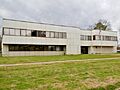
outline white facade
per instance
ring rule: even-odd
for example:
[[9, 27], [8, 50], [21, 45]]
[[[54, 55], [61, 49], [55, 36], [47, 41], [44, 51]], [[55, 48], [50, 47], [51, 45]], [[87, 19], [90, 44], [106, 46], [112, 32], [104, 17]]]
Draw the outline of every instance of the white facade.
[[[23, 21], [6, 19], [3, 19], [2, 22], [2, 26], [1, 28], [3, 32], [2, 33], [2, 55], [5, 56], [26, 56], [51, 55], [55, 55], [74, 54], [79, 54], [83, 53], [87, 54], [106, 53], [116, 53], [117, 49], [117, 32], [109, 31], [91, 30], [82, 30], [78, 28], [69, 26], [56, 25], [39, 23]], [[15, 50], [11, 49], [12, 45], [14, 45], [16, 49], [18, 44], [19, 46], [20, 47], [24, 47], [26, 45], [33, 45], [33, 46], [30, 47], [34, 47], [34, 45], [41, 46], [42, 44], [43, 48], [45, 45], [47, 48], [50, 47], [55, 46], [55, 50], [49, 51], [52, 49], [48, 50], [42, 50], [41, 49], [33, 51], [25, 50], [22, 49], [22, 51], [20, 50]], [[19, 36], [17, 30], [24, 30], [26, 34], [29, 31], [33, 33], [34, 31], [37, 32], [37, 34], [38, 35], [34, 36], [32, 34], [29, 36], [25, 35], [21, 35], [23, 31], [20, 31], [20, 35]], [[43, 32], [45, 33], [45, 36], [39, 36], [38, 33], [44, 33]], [[60, 50], [58, 50], [57, 51], [57, 46], [58, 48], [64, 48]], [[54, 33], [54, 37], [52, 37], [52, 33]], [[12, 31], [15, 30], [16, 30], [16, 32]], [[61, 39], [60, 36], [60, 35], [62, 35]], [[24, 46], [20, 46], [21, 45], [25, 45]], [[101, 39], [101, 40], [98, 39], [102, 38]], [[58, 38], [57, 36], [58, 33]], [[67, 36], [64, 36], [65, 35]]]

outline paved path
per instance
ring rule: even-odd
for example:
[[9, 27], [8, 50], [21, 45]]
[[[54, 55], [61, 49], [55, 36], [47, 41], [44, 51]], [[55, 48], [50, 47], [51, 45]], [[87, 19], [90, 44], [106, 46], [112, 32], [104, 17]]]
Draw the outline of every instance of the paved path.
[[30, 63], [26, 63], [12, 64], [0, 64], [0, 67], [9, 67], [20, 66], [33, 65], [40, 65], [51, 64], [60, 63], [64, 63], [75, 62], [86, 61], [90, 61], [103, 60], [120, 60], [120, 58], [100, 58], [96, 59], [87, 59], [77, 60], [73, 60], [59, 61], [54, 61], [44, 62], [40, 62]]

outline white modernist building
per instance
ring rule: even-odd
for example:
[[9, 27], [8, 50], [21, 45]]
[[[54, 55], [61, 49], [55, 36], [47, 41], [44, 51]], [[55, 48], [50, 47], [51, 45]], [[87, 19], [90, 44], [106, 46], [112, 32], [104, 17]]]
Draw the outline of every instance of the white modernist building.
[[80, 28], [69, 26], [60, 25], [48, 24], [33, 22], [16, 20], [6, 19], [1, 19], [2, 42], [1, 44], [2, 48], [2, 56], [26, 56], [53, 55], [75, 54], [90, 54], [109, 53], [116, 53], [117, 49], [117, 32], [111, 31], [90, 30], [81, 30]]

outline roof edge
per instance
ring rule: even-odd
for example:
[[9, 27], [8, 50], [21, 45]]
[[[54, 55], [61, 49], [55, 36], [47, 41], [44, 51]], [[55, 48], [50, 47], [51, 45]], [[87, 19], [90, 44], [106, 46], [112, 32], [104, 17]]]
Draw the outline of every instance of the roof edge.
[[3, 18], [3, 20], [16, 21], [22, 22], [33, 23], [39, 24], [50, 25], [56, 26], [67, 27], [75, 28], [80, 29], [80, 27], [74, 26], [61, 25], [53, 24], [46, 23], [42, 23], [35, 21], [30, 21], [24, 20], [12, 19]]

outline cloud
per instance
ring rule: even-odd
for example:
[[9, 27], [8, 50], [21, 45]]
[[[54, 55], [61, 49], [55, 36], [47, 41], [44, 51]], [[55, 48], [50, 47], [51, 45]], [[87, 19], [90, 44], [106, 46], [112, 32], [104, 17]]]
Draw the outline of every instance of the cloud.
[[94, 24], [96, 22], [100, 19], [105, 19], [111, 22], [112, 26], [112, 27], [114, 30], [120, 28], [119, 24], [120, 22], [120, 11], [119, 13], [120, 7], [119, 8], [120, 2], [120, 0], [0, 0], [0, 15], [4, 17], [9, 18], [17, 19], [34, 21], [46, 23], [62, 24], [67, 25], [78, 26], [76, 27], [86, 28], [90, 25]]

